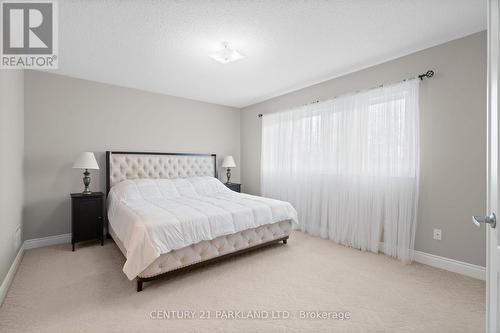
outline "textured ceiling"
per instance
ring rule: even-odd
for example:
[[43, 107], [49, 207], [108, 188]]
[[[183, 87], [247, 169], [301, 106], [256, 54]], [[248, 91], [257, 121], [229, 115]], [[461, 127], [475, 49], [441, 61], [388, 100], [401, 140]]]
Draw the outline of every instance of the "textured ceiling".
[[[486, 0], [391, 0], [271, 1], [131, 1], [59, 0], [59, 68], [56, 73], [90, 80], [237, 107], [243, 107], [297, 89], [482, 30], [486, 28]], [[223, 65], [209, 58], [208, 54], [218, 50], [222, 41], [228, 41], [231, 46], [246, 55], [245, 59]]]

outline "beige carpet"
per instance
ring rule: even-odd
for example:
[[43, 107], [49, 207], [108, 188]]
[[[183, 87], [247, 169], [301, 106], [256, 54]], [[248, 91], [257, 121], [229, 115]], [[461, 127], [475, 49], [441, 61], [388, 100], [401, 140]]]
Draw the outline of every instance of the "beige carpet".
[[[55, 246], [27, 251], [0, 312], [0, 332], [259, 332], [483, 332], [485, 317], [485, 284], [481, 281], [418, 264], [405, 265], [381, 255], [366, 253], [336, 245], [330, 241], [314, 238], [296, 231], [288, 244], [275, 246], [235, 258], [170, 279], [146, 284], [143, 292], [136, 294], [134, 281], [129, 281], [121, 271], [124, 259], [114, 243], [109, 240], [103, 248], [93, 243], [81, 246], [73, 253], [68, 245]], [[349, 310], [351, 318], [343, 321], [331, 319], [300, 319], [300, 310], [330, 313]], [[195, 310], [196, 319], [151, 319], [151, 311], [161, 316], [171, 311]], [[242, 319], [251, 315], [282, 317], [277, 319]], [[240, 319], [228, 319], [229, 311], [244, 311], [236, 314]], [[211, 319], [200, 319], [201, 314], [211, 314]], [[248, 314], [250, 310], [265, 310]]]

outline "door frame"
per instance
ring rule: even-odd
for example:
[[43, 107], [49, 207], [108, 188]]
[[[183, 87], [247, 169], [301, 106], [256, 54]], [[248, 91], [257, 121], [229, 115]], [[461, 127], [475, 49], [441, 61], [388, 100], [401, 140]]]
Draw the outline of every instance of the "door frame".
[[[499, 205], [498, 197], [499, 177], [499, 112], [498, 107], [499, 85], [499, 30], [499, 0], [487, 0], [487, 134], [486, 138], [487, 148], [487, 212], [491, 212], [498, 211]], [[498, 270], [500, 269], [499, 264], [498, 235], [497, 230], [487, 226], [486, 229], [486, 300], [486, 324], [487, 332], [497, 332], [500, 328], [498, 323], [499, 297]]]

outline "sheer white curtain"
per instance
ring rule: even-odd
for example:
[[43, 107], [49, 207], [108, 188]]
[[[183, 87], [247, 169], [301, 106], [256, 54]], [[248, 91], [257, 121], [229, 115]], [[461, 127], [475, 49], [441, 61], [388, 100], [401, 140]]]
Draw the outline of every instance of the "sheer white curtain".
[[303, 106], [287, 111], [263, 115], [262, 122], [261, 187], [263, 195], [291, 202], [298, 211], [300, 229], [314, 235], [328, 238], [345, 245], [364, 250], [378, 252], [380, 242], [385, 243], [381, 251], [404, 261], [411, 261], [413, 257], [419, 182], [419, 80], [415, 79], [396, 84], [336, 98], [328, 101]]

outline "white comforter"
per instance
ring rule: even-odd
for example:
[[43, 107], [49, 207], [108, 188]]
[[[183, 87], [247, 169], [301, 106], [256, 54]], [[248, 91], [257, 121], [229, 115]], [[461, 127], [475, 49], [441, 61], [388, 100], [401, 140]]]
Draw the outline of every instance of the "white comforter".
[[297, 213], [290, 203], [231, 191], [217, 179], [212, 177], [195, 177], [183, 179], [147, 179], [127, 180], [119, 183], [111, 188], [108, 198], [108, 218], [113, 230], [123, 243], [127, 253], [127, 259], [123, 269], [129, 279], [133, 279], [162, 254], [194, 244], [204, 240], [209, 240], [248, 229], [289, 219], [296, 222]]

